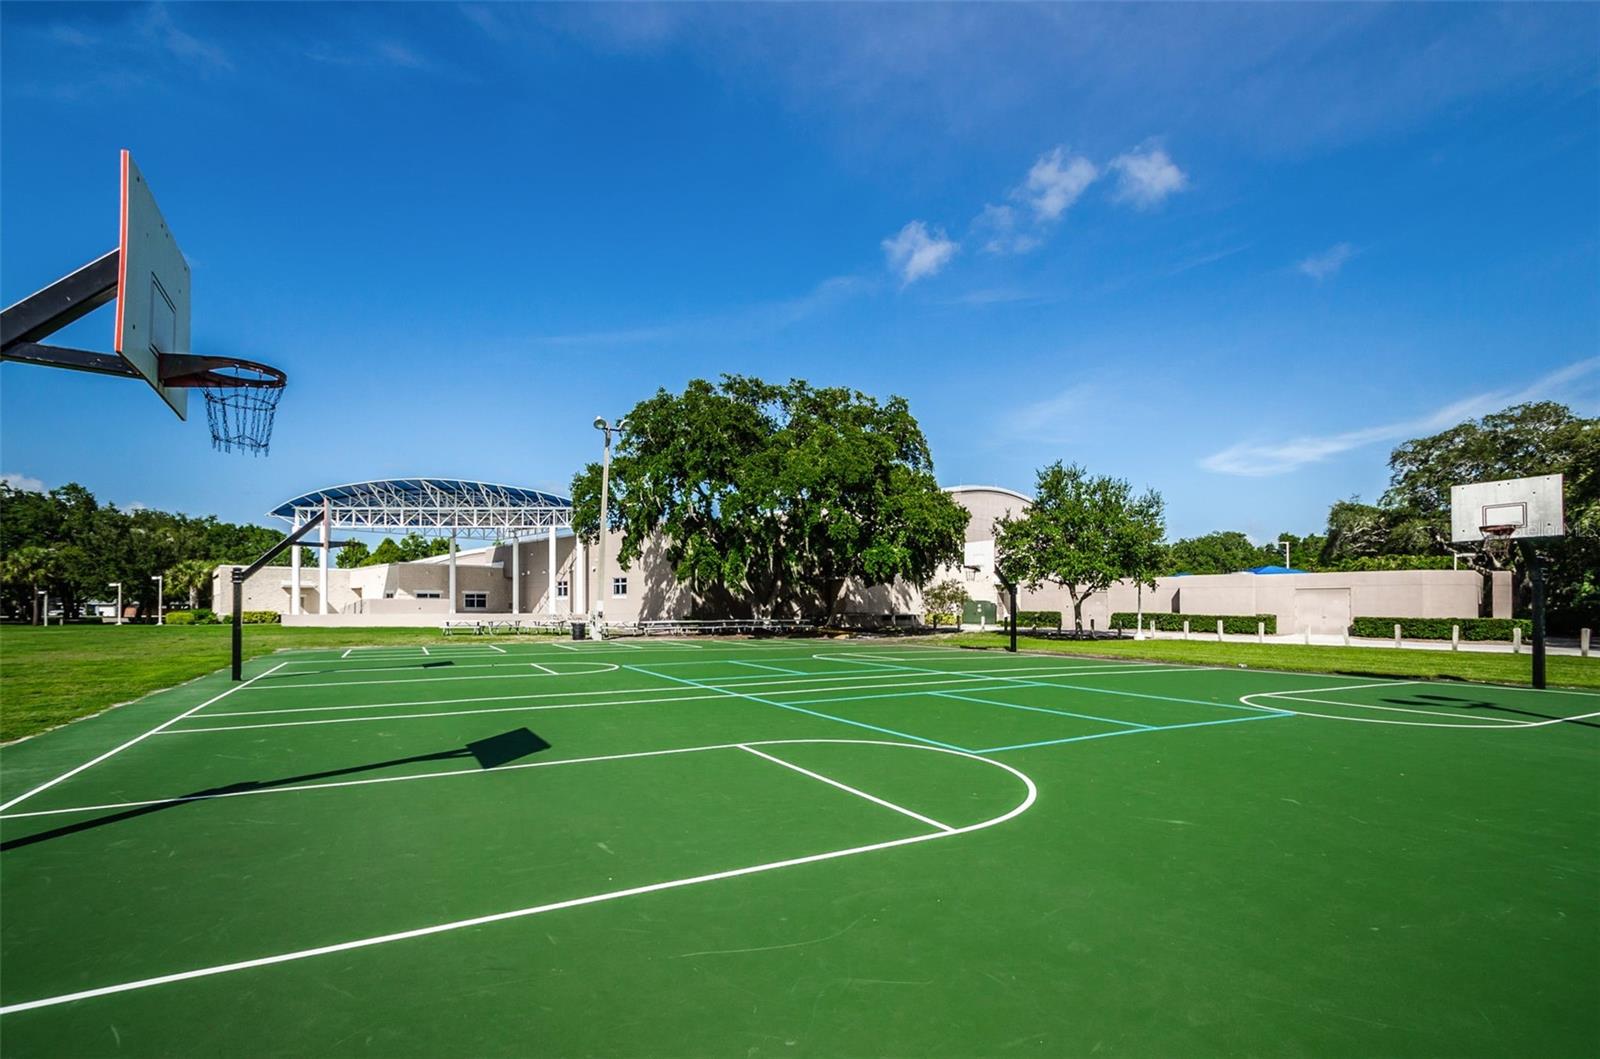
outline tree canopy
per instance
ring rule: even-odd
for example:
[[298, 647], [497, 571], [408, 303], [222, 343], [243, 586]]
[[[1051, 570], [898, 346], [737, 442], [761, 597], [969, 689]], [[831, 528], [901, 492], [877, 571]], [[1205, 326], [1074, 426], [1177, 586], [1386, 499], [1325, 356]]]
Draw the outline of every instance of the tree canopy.
[[[832, 618], [840, 611], [846, 585], [853, 579], [868, 587], [901, 580], [920, 585], [961, 556], [968, 513], [935, 482], [928, 444], [903, 397], [879, 400], [848, 388], [814, 387], [799, 379], [783, 385], [727, 374], [717, 383], [694, 379], [681, 394], [661, 390], [630, 410], [613, 458], [609, 527], [622, 535], [618, 560], [625, 567], [640, 557], [647, 541], [659, 534], [677, 579], [721, 596], [722, 606], [747, 593], [767, 615], [788, 607], [808, 616]], [[588, 540], [598, 536], [601, 467], [596, 462], [576, 475], [572, 484], [576, 528]]]
[[1048, 581], [1066, 588], [1073, 605], [1075, 629], [1082, 629], [1082, 604], [1085, 598], [1124, 578], [1137, 577], [1148, 584], [1155, 546], [1165, 533], [1162, 497], [1152, 490], [1136, 496], [1126, 480], [1088, 474], [1083, 467], [1056, 462], [1038, 471], [1034, 501], [1021, 516], [1004, 516], [996, 520], [996, 567], [1003, 577], [1034, 589]]

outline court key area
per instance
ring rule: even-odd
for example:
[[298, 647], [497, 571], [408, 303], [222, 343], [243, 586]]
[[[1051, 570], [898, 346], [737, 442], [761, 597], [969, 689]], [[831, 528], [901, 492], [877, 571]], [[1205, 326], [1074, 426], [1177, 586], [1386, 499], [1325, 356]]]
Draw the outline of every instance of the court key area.
[[240, 684], [219, 673], [0, 750], [0, 1036], [6, 1056], [361, 1055], [1582, 1055], [1600, 1042], [1594, 978], [1600, 955], [1600, 695], [1455, 683], [1351, 678], [963, 650], [890, 640], [525, 640], [281, 652], [250, 663]]

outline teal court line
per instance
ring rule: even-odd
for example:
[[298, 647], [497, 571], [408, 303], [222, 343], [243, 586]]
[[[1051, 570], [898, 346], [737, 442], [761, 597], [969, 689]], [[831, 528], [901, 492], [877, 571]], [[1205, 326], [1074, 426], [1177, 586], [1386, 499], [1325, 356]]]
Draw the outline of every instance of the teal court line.
[[734, 659], [727, 659], [728, 663], [753, 668], [791, 675], [802, 676], [811, 675], [803, 671], [758, 663], [750, 662]]
[[1050, 746], [1081, 741], [1119, 736], [1147, 734], [1151, 732], [1222, 725], [1283, 718], [1297, 716], [1291, 713], [1265, 712], [1249, 716], [1224, 718], [1216, 720], [1150, 727], [1138, 730], [1117, 731], [973, 750], [972, 753], [984, 754]]
[[985, 705], [1085, 719], [1138, 729], [1150, 730], [1161, 726], [1147, 725], [1129, 721], [1106, 718], [1054, 709], [981, 699], [948, 691], [934, 691], [924, 693], [933, 696], [961, 700]]
[[953, 674], [943, 671], [862, 660], [858, 664], [925, 674], [982, 676], [988, 679], [1026, 686], [1076, 690], [1087, 692], [1238, 710], [1250, 712], [1274, 712], [1265, 707], [1257, 707], [1170, 696], [1116, 690], [1091, 686], [1075, 685], [1016, 677], [1008, 677], [998, 674], [988, 675], [980, 673], [962, 674]]
[[734, 698], [739, 698], [852, 726], [892, 735], [951, 750], [972, 752], [966, 748], [920, 736], [803, 708], [797, 705], [783, 703], [742, 692], [733, 691], [714, 685], [658, 673], [640, 666], [625, 664], [622, 668], [660, 679], [664, 679], [692, 687], [715, 692]]

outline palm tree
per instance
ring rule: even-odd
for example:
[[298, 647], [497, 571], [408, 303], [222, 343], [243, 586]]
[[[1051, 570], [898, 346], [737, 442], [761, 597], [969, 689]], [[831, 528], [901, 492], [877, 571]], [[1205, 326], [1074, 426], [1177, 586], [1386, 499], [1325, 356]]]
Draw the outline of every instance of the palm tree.
[[199, 608], [199, 599], [202, 589], [210, 584], [214, 571], [218, 564], [208, 559], [188, 559], [177, 562], [165, 572], [165, 585], [174, 593], [188, 591], [190, 610]]
[[0, 561], [0, 580], [7, 588], [26, 592], [29, 601], [22, 609], [31, 610], [34, 615], [33, 624], [38, 624], [38, 588], [41, 583], [47, 584], [58, 575], [58, 559], [51, 549], [38, 546], [25, 546], [14, 549]]

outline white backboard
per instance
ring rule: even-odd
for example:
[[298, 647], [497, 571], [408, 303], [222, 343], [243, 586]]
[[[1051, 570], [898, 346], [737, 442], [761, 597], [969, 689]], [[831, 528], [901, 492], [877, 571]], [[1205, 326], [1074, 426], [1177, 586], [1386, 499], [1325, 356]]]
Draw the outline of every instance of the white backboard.
[[1474, 543], [1483, 540], [1482, 527], [1508, 525], [1517, 527], [1511, 535], [1512, 540], [1545, 539], [1564, 535], [1563, 475], [1556, 474], [1452, 486], [1451, 494], [1452, 540], [1457, 543]]
[[160, 383], [159, 358], [162, 353], [190, 353], [190, 270], [148, 186], [127, 150], [121, 151], [120, 256], [114, 343], [116, 352], [144, 377], [181, 418], [186, 418], [187, 389], [163, 387]]

